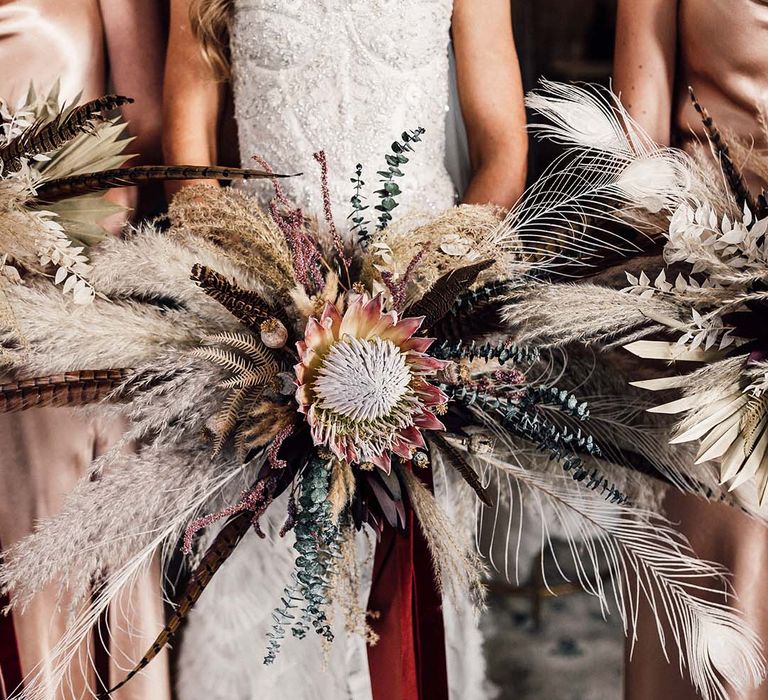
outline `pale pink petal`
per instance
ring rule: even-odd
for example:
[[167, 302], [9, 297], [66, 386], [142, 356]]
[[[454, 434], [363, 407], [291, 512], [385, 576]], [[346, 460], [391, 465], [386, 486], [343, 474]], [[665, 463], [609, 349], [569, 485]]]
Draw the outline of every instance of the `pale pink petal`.
[[342, 319], [335, 305], [327, 301], [321, 317], [321, 322], [323, 326], [327, 328], [330, 327], [335, 337], [338, 337], [338, 334]]
[[400, 344], [400, 347], [403, 352], [411, 351], [417, 353], [424, 353], [431, 347], [435, 340], [436, 339], [430, 338], [413, 337]]
[[448, 399], [444, 392], [432, 384], [424, 383], [416, 388], [417, 395], [428, 405], [436, 405], [446, 403]]
[[364, 294], [351, 303], [350, 303], [342, 319], [338, 333], [339, 338], [349, 335], [358, 338], [361, 334], [361, 330], [364, 326], [364, 314], [363, 310], [367, 297]]
[[409, 363], [415, 370], [434, 372], [441, 370], [452, 364], [452, 360], [443, 360], [431, 357], [427, 355], [423, 355], [411, 353], [408, 358]]
[[326, 331], [315, 317], [311, 317], [307, 324], [305, 332], [305, 341], [308, 348], [313, 349], [318, 349], [323, 347], [326, 343]]
[[395, 325], [384, 333], [381, 337], [390, 340], [396, 345], [400, 345], [410, 338], [421, 326], [425, 317], [409, 317], [401, 320]]
[[311, 401], [311, 393], [309, 389], [306, 385], [301, 385], [296, 390], [295, 395], [295, 399], [299, 406], [299, 412], [306, 414]]
[[377, 294], [374, 298], [367, 302], [363, 307], [363, 315], [362, 326], [358, 330], [357, 338], [369, 339], [377, 335], [373, 331], [381, 321], [382, 299], [382, 294]]

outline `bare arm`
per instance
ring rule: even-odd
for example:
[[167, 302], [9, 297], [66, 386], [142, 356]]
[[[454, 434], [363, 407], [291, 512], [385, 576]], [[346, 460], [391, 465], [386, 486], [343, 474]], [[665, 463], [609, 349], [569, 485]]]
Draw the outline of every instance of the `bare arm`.
[[677, 18], [678, 0], [619, 0], [613, 87], [630, 113], [649, 133], [656, 142], [667, 146], [671, 140], [671, 132], [677, 41]]
[[189, 15], [189, 0], [171, 0], [170, 31], [165, 77], [165, 88], [163, 106], [164, 125], [163, 132], [163, 147], [166, 164], [218, 165], [217, 139], [219, 119], [224, 97], [224, 84], [217, 80], [213, 70], [204, 59], [200, 46], [191, 29]]
[[524, 191], [527, 166], [527, 132], [520, 69], [512, 29], [511, 4], [509, 0], [455, 0], [452, 27], [460, 102], [467, 130], [473, 176], [465, 196], [465, 203], [493, 203], [509, 208]]
[[136, 138], [131, 146], [140, 156], [141, 162], [158, 164], [161, 157], [163, 68], [165, 53], [165, 34], [163, 28], [161, 6], [157, 0], [100, 0], [113, 87], [116, 93], [132, 97], [136, 101], [131, 105], [127, 105], [123, 110], [128, 121], [131, 134]]

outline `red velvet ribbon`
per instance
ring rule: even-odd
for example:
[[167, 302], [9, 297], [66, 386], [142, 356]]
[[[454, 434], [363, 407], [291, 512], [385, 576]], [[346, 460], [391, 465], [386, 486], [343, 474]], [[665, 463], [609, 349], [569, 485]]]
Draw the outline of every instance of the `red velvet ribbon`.
[[[0, 614], [0, 700], [5, 700], [15, 690], [20, 689], [23, 678], [20, 657], [16, 638], [13, 614], [4, 615]], [[8, 597], [4, 595], [0, 597], [0, 610], [9, 604]], [[0, 542], [0, 554], [3, 546]]]
[[379, 614], [371, 620], [371, 626], [379, 636], [377, 644], [368, 647], [368, 659], [374, 700], [448, 700], [445, 641], [440, 594], [437, 589], [427, 544], [411, 509], [407, 515], [407, 531], [403, 533], [386, 526], [376, 549], [372, 585], [368, 606], [368, 610]]

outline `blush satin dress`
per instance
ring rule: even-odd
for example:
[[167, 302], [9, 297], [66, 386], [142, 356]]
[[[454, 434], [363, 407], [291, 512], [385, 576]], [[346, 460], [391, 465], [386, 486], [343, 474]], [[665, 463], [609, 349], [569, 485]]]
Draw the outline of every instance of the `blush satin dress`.
[[[55, 408], [0, 415], [0, 543], [7, 548], [32, 531], [36, 521], [58, 512], [67, 494], [86, 473], [91, 461], [119, 438], [121, 425], [103, 418], [86, 418], [68, 409]], [[62, 100], [72, 101], [82, 92], [82, 100], [94, 99], [107, 91], [108, 70], [100, 0], [0, 0], [0, 96], [12, 105], [24, 100], [31, 83], [43, 94], [59, 79]], [[60, 600], [56, 582], [36, 598], [21, 615], [17, 613], [3, 621], [5, 633], [0, 640], [0, 700], [12, 691], [18, 677], [47, 666], [49, 653], [63, 632], [68, 613], [66, 597]], [[123, 677], [118, 667], [130, 665], [123, 653], [138, 659], [163, 626], [163, 610], [158, 569], [145, 576], [119, 604], [131, 612], [129, 621], [113, 610], [109, 622], [114, 637], [110, 648], [114, 656], [109, 673], [112, 683]], [[125, 688], [112, 696], [117, 700], [170, 700], [167, 658], [163, 657]], [[67, 700], [89, 697], [96, 677], [84, 655], [82, 667], [71, 668], [69, 687], [49, 692], [52, 700]], [[14, 640], [7, 632], [15, 632], [16, 649], [10, 648]]]
[[[692, 85], [700, 102], [711, 114], [721, 128], [743, 139], [753, 140], [756, 148], [767, 148], [766, 136], [758, 126], [758, 111], [768, 106], [768, 0], [680, 0], [678, 12], [678, 60], [673, 126], [675, 144], [687, 149], [695, 140], [706, 141], [699, 118], [690, 101], [687, 88]], [[768, 568], [768, 528], [729, 506], [707, 503], [692, 496], [670, 491], [665, 503], [668, 516], [688, 538], [699, 556], [725, 565], [733, 574], [732, 583], [739, 597], [738, 605], [763, 641], [768, 646], [768, 586], [765, 581]], [[632, 660], [627, 663], [625, 700], [695, 700], [698, 696], [688, 681], [680, 676], [676, 663], [668, 664], [663, 657], [650, 613], [644, 608], [638, 632], [639, 637]], [[760, 687], [745, 694], [730, 696], [741, 700], [768, 700], [768, 681]], [[768, 185], [748, 170], [751, 189], [755, 192]]]

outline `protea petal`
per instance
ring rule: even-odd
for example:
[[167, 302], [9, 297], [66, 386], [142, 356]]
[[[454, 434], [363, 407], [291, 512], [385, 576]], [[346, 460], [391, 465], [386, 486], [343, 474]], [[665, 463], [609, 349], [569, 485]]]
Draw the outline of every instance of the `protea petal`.
[[400, 345], [401, 349], [405, 352], [424, 353], [432, 346], [435, 341], [434, 338], [411, 337]]
[[425, 410], [414, 418], [414, 424], [421, 429], [433, 431], [441, 431], [445, 430], [445, 426], [431, 411]]
[[397, 345], [400, 345], [409, 339], [421, 326], [425, 317], [412, 317], [402, 319], [390, 329], [385, 332], [382, 337], [391, 341]]

